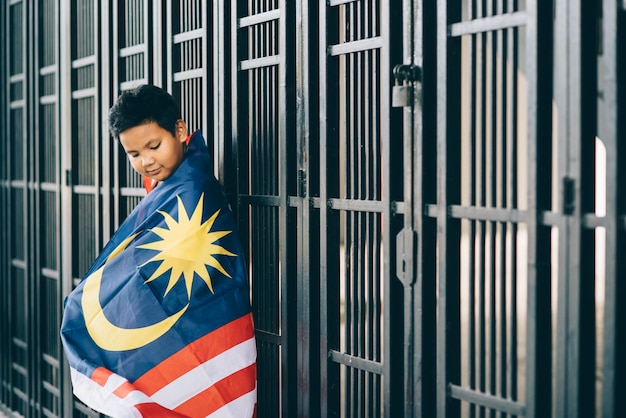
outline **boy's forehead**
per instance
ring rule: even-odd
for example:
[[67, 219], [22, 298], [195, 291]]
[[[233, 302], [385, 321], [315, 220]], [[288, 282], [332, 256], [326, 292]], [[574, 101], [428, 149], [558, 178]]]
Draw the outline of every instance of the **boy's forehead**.
[[119, 134], [119, 139], [123, 146], [129, 145], [136, 146], [149, 143], [162, 137], [166, 131], [157, 124], [153, 122], [149, 122], [144, 124], [139, 125], [126, 129]]

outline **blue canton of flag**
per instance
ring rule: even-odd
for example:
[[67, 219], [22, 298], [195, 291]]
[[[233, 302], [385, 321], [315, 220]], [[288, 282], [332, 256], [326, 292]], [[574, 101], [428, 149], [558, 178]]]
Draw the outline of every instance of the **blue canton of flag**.
[[118, 229], [78, 286], [67, 298], [61, 329], [61, 337], [70, 366], [74, 394], [91, 408], [114, 417], [250, 417], [254, 415], [256, 400], [256, 348], [245, 264], [234, 220], [220, 185], [212, 174], [208, 151], [201, 133], [196, 131], [190, 139], [185, 159], [175, 173], [146, 196]]

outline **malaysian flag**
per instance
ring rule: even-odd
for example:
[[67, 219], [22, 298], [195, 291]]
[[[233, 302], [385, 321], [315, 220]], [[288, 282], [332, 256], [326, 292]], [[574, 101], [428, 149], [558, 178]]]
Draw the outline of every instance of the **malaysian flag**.
[[254, 415], [256, 403], [256, 348], [245, 264], [234, 220], [221, 186], [213, 176], [207, 148], [200, 133], [196, 132], [190, 139], [185, 159], [175, 173], [146, 196], [118, 229], [76, 289], [67, 297], [61, 331], [62, 341], [70, 367], [74, 393], [84, 403], [95, 410], [114, 417], [250, 417]]

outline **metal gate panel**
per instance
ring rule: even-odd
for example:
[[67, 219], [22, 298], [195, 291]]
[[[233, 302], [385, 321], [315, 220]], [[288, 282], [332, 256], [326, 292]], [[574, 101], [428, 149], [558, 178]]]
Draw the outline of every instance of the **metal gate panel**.
[[[525, 227], [507, 219], [509, 214], [499, 221], [495, 214], [518, 211], [520, 190], [518, 184], [526, 171], [523, 156], [518, 150], [520, 115], [517, 109], [524, 108], [524, 99], [518, 95], [519, 87], [518, 66], [524, 50], [520, 46], [520, 32], [514, 23], [511, 27], [499, 25], [492, 29], [484, 24], [479, 28], [463, 33], [469, 70], [462, 89], [468, 114], [463, 115], [465, 123], [462, 135], [461, 162], [465, 166], [457, 172], [471, 173], [461, 185], [461, 204], [480, 210], [496, 209], [490, 214], [486, 212], [481, 216], [469, 216], [461, 222], [462, 238], [466, 244], [461, 250], [466, 268], [461, 285], [461, 315], [466, 318], [461, 326], [462, 350], [469, 354], [462, 359], [463, 385], [481, 393], [513, 400], [509, 408], [514, 408], [519, 396], [518, 385], [519, 358], [518, 353], [520, 337], [518, 295], [522, 294], [518, 277], [519, 241]], [[464, 20], [486, 21], [489, 15], [504, 18], [509, 22], [518, 16], [512, 4], [501, 5], [468, 2]], [[469, 407], [470, 416], [486, 410], [475, 405]]]
[[438, 3], [438, 130], [438, 203], [428, 211], [437, 218], [438, 228], [438, 393], [437, 416], [482, 416], [496, 413], [536, 417], [551, 415], [551, 228], [544, 215], [552, 209], [552, 140], [551, 136], [552, 60], [550, 37], [552, 32], [552, 9], [543, 2], [443, 1]]
[[295, 412], [296, 370], [295, 363], [296, 347], [288, 343], [295, 338], [294, 326], [296, 322], [294, 307], [296, 269], [295, 212], [288, 197], [297, 194], [295, 189], [297, 174], [294, 170], [295, 142], [293, 135], [293, 115], [294, 99], [287, 89], [292, 79], [293, 51], [287, 29], [294, 11], [293, 5], [284, 0], [267, 1], [240, 1], [231, 4], [232, 50], [232, 92], [233, 102], [232, 121], [233, 153], [237, 166], [240, 229], [244, 239], [251, 283], [258, 352], [257, 374], [259, 382], [265, 382], [258, 386], [258, 413], [260, 417], [294, 416]]
[[7, 232], [5, 256], [6, 268], [3, 272], [3, 304], [7, 310], [3, 315], [5, 334], [3, 351], [3, 403], [24, 416], [32, 416], [40, 411], [59, 414], [60, 357], [58, 337], [54, 331], [58, 323], [60, 291], [59, 237], [57, 219], [59, 204], [59, 182], [56, 92], [57, 13], [54, 2], [46, 1], [28, 3], [13, 1], [6, 4], [2, 14], [7, 18], [8, 42], [5, 49], [7, 65], [2, 73], [8, 75], [3, 102], [6, 106], [5, 143], [3, 147], [6, 169], [5, 176], [3, 221]]
[[394, 367], [402, 363], [401, 343], [402, 305], [392, 292], [396, 285], [393, 236], [398, 230], [399, 218], [394, 217], [402, 196], [402, 166], [392, 164], [391, 155], [401, 155], [402, 142], [393, 140], [400, 136], [399, 114], [390, 112], [391, 62], [393, 54], [401, 54], [401, 42], [393, 42], [393, 30], [400, 41], [401, 13], [392, 13], [392, 9], [401, 10], [401, 4], [377, 1], [359, 1], [332, 1], [320, 5], [319, 17], [320, 49], [320, 242], [320, 285], [322, 416], [358, 417], [363, 416], [397, 416], [402, 406], [403, 389], [401, 373], [394, 379]]

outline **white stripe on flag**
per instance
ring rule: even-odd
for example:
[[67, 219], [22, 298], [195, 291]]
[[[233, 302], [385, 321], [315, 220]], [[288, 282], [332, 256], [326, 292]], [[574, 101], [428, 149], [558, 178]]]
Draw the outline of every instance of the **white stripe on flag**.
[[173, 409], [205, 390], [224, 378], [255, 363], [256, 359], [256, 346], [254, 337], [227, 350], [215, 357], [191, 370], [179, 378], [171, 382], [155, 393], [151, 396], [152, 400], [168, 408]]
[[104, 387], [92, 380], [75, 369], [71, 368], [71, 377], [74, 393], [79, 399], [92, 408], [110, 416], [122, 418], [140, 418], [141, 416], [134, 407], [137, 403], [150, 402], [150, 399], [144, 394], [140, 392], [134, 391], [123, 399], [112, 393], [121, 385], [127, 381], [116, 374], [111, 375], [107, 380]]
[[257, 398], [256, 389], [230, 402], [226, 405], [217, 410], [208, 416], [207, 418], [227, 418], [238, 417], [245, 418], [252, 417]]

